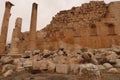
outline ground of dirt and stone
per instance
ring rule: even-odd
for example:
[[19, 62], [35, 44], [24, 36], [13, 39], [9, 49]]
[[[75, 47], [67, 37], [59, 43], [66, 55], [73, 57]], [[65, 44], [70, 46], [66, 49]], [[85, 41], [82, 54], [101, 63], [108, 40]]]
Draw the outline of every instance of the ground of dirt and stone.
[[65, 74], [60, 74], [46, 73], [45, 72], [41, 73], [33, 73], [35, 74], [28, 72], [21, 72], [19, 73], [13, 73], [13, 75], [11, 76], [5, 77], [7, 78], [3, 77], [0, 77], [0, 80], [120, 80], [120, 74], [117, 74], [105, 73], [106, 72], [102, 73], [102, 75], [101, 79], [95, 79], [90, 76], [82, 76], [80, 77], [79, 75]]

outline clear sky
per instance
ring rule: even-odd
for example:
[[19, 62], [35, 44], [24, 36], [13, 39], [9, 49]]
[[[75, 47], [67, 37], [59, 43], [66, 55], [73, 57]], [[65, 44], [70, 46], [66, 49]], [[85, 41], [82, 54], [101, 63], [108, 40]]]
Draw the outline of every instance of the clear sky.
[[[0, 32], [1, 30], [2, 21], [3, 17], [5, 8], [5, 1], [9, 1], [15, 5], [15, 6], [12, 7], [11, 14], [12, 14], [10, 18], [9, 26], [8, 39], [7, 41], [9, 42], [11, 41], [11, 37], [12, 31], [15, 25], [15, 21], [17, 17], [21, 17], [23, 20], [22, 28], [22, 32], [26, 31], [30, 31], [29, 30], [31, 15], [32, 3], [35, 2], [38, 4], [38, 15], [37, 19], [38, 17], [37, 26], [37, 30], [39, 30], [43, 28], [48, 24], [49, 24], [52, 19], [53, 16], [58, 12], [62, 10], [65, 10], [70, 9], [74, 6], [79, 6], [84, 3], [87, 3], [91, 0], [0, 0]], [[118, 0], [103, 0], [107, 3], [108, 3], [112, 1], [120, 1]]]

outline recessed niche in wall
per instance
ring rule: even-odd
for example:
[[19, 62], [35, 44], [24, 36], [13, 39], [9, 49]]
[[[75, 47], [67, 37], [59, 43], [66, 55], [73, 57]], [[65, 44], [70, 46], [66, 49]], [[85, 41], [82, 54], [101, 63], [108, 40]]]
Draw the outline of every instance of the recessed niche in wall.
[[97, 29], [95, 24], [91, 24], [90, 27], [90, 36], [97, 36]]
[[108, 28], [108, 35], [116, 35], [115, 32], [115, 25], [112, 23], [105, 23], [105, 24]]

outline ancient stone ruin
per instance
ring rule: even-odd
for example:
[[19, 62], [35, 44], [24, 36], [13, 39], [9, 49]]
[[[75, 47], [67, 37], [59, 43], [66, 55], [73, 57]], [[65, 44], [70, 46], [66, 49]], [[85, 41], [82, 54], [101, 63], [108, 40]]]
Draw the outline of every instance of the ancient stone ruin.
[[[31, 19], [30, 26], [30, 31], [28, 32], [21, 32], [22, 18], [18, 17], [16, 20], [15, 24], [15, 28], [13, 29], [11, 45], [6, 45], [7, 34], [8, 30], [8, 26], [10, 15], [10, 11], [13, 4], [7, 1], [4, 15], [0, 38], [0, 80], [19, 80], [17, 79], [23, 80], [89, 80], [120, 80], [120, 1], [114, 2], [107, 4], [102, 1], [90, 1], [90, 3], [86, 3], [79, 7], [74, 7], [70, 10], [61, 11], [56, 15], [53, 18], [53, 19], [49, 25], [48, 25], [43, 29], [39, 31], [36, 30], [37, 18], [37, 10], [38, 4], [34, 3], [33, 2], [32, 9]], [[23, 72], [29, 73], [32, 75], [30, 76], [26, 75], [18, 78], [17, 76], [22, 76], [18, 74], [21, 73], [22, 75], [26, 74]], [[53, 76], [52, 79], [48, 76], [43, 76], [44, 74], [46, 75], [46, 72], [47, 73]], [[56, 74], [63, 74], [63, 79], [60, 77], [56, 77]], [[42, 76], [43, 77], [39, 76], [39, 73], [44, 73]], [[67, 79], [65, 75], [64, 74], [68, 75], [69, 78]], [[14, 77], [9, 77], [9, 76], [13, 76]], [[38, 73], [36, 76], [37, 71]], [[77, 79], [75, 78], [80, 77]]]
[[113, 45], [120, 45], [120, 35], [119, 37], [120, 31], [120, 2], [112, 2], [108, 4], [106, 4], [102, 1], [92, 1], [89, 3], [84, 4], [80, 7], [74, 7], [70, 10], [67, 10], [59, 12], [53, 19], [49, 25], [42, 30], [37, 32], [38, 39], [37, 44], [38, 42], [38, 49], [41, 48], [45, 48], [49, 49], [54, 50], [57, 48], [62, 47], [68, 49], [72, 49], [79, 46], [93, 48], [105, 48], [109, 47]]
[[[120, 45], [120, 35], [119, 37], [120, 31], [120, 15], [119, 17], [120, 11], [120, 3], [119, 1], [115, 2], [112, 2], [108, 4], [104, 3], [104, 1], [91, 1], [88, 3], [82, 4], [82, 6], [78, 7], [74, 7], [70, 10], [61, 11], [53, 17], [53, 19], [49, 25], [48, 25], [43, 29], [39, 31], [36, 31], [37, 15], [37, 6], [39, 6], [35, 3], [33, 3], [32, 13], [31, 18], [30, 28], [30, 32], [21, 32], [21, 28], [22, 20], [21, 18], [17, 18], [13, 32], [13, 34], [10, 49], [8, 53], [11, 54], [21, 54], [28, 50], [41, 50], [46, 49], [51, 50], [55, 50], [59, 48], [64, 48], [70, 50], [81, 47], [96, 48], [105, 48], [110, 47], [113, 45]], [[8, 26], [10, 15], [10, 10], [13, 5], [12, 3], [8, 2], [6, 2], [6, 7], [1, 31], [0, 42], [0, 53], [3, 54], [5, 53], [5, 50]]]

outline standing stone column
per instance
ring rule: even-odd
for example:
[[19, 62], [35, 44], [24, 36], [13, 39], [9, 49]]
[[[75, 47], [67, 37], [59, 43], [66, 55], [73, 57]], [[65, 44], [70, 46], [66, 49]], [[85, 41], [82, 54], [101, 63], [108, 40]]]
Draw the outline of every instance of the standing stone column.
[[36, 42], [37, 34], [36, 30], [37, 20], [37, 6], [39, 6], [35, 3], [33, 3], [32, 8], [31, 22], [30, 27], [30, 37], [29, 35], [30, 42], [28, 47], [30, 48], [28, 49], [32, 51], [36, 49]]
[[20, 45], [20, 39], [21, 31], [22, 19], [21, 18], [17, 18], [16, 20], [15, 27], [13, 30], [12, 37], [11, 46], [10, 53], [8, 54], [14, 55], [15, 54], [19, 54], [20, 50], [19, 52], [20, 47], [19, 43]]
[[5, 52], [5, 48], [7, 39], [8, 28], [10, 16], [11, 14], [10, 15], [11, 7], [14, 5], [8, 1], [7, 1], [5, 5], [5, 10], [3, 19], [1, 31], [0, 42], [0, 54], [3, 54]]

